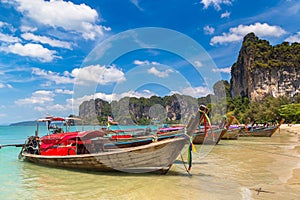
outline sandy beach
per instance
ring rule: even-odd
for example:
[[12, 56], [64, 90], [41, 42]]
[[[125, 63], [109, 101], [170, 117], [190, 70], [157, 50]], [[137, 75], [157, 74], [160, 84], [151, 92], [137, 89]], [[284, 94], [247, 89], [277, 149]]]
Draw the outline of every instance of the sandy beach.
[[[298, 168], [293, 169], [293, 171], [291, 175], [290, 179], [288, 179], [288, 184], [293, 185], [298, 185], [300, 188], [300, 161], [298, 164]], [[299, 137], [300, 131], [300, 124], [288, 125], [289, 124], [284, 124], [279, 128], [282, 130], [292, 134], [298, 135], [298, 141], [300, 141]], [[300, 154], [300, 148], [299, 144], [294, 147], [294, 148], [298, 155]]]
[[282, 124], [280, 127], [281, 130], [285, 130], [285, 131], [297, 134], [300, 134], [300, 124], [291, 124], [293, 125], [289, 124]]

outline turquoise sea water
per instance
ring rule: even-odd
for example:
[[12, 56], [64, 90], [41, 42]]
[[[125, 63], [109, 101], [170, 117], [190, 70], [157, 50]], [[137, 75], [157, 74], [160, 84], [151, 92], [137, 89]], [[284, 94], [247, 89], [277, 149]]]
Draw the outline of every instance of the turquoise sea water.
[[[13, 147], [1, 148], [0, 153], [0, 200], [13, 200], [17, 199], [28, 200], [36, 199], [40, 200], [89, 199], [181, 199], [282, 199], [300, 199], [300, 150], [299, 133], [294, 131], [282, 131], [276, 133], [270, 138], [241, 138], [237, 141], [227, 141], [221, 140], [220, 144], [215, 146], [209, 154], [203, 158], [198, 156], [203, 146], [196, 146], [197, 153], [193, 155], [193, 166], [191, 171], [192, 177], [187, 174], [180, 158], [176, 160], [169, 172], [165, 175], [149, 174], [132, 174], [113, 172], [109, 173], [78, 171], [45, 167], [17, 160], [20, 148]], [[28, 126], [16, 127], [0, 126], [0, 144], [23, 143], [27, 137], [34, 134], [35, 127]], [[259, 188], [271, 193], [258, 193], [254, 190]], [[186, 152], [183, 151], [183, 156], [186, 160]]]
[[[68, 176], [73, 175], [74, 172], [66, 170], [62, 170], [38, 166], [18, 160], [18, 155], [21, 149], [20, 147], [3, 147], [0, 151], [0, 200], [11, 199], [34, 199], [36, 196], [39, 199], [46, 199], [55, 194], [48, 194], [43, 191], [39, 192], [36, 188], [44, 187], [47, 188], [48, 183], [56, 185], [56, 180], [59, 184], [60, 181], [55, 179], [58, 174], [64, 174], [63, 179], [68, 181]], [[23, 144], [27, 138], [35, 133], [36, 126], [0, 126], [0, 144]], [[71, 127], [70, 131], [94, 130], [100, 128], [99, 126], [80, 126], [76, 127]], [[123, 129], [146, 128], [142, 126], [112, 126], [111, 129]], [[46, 126], [39, 126], [39, 132], [41, 136], [47, 134]], [[44, 180], [47, 185], [42, 185]], [[53, 182], [52, 182], [47, 178], [53, 179]], [[150, 128], [154, 129], [157, 128], [153, 126]], [[88, 175], [88, 173], [83, 173], [84, 175]], [[41, 184], [36, 181], [42, 181]], [[78, 172], [76, 173], [83, 174]]]

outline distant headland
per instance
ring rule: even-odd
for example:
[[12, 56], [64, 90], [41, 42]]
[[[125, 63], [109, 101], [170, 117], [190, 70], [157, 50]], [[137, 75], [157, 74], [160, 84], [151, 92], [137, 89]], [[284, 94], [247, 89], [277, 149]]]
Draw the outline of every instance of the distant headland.
[[36, 121], [24, 121], [22, 122], [18, 122], [9, 124], [9, 126], [35, 126], [36, 125]]

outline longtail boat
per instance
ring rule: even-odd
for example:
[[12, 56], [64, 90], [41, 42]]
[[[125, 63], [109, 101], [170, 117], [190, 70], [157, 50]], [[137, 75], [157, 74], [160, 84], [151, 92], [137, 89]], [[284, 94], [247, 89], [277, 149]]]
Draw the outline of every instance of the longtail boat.
[[[138, 173], [153, 172], [157, 171], [163, 173], [167, 172], [186, 144], [189, 143], [191, 134], [194, 132], [207, 110], [206, 106], [200, 106], [196, 116], [192, 118], [186, 128], [179, 131], [175, 134], [171, 135], [162, 135], [161, 137], [150, 139], [149, 138], [143, 139], [139, 138], [135, 140], [122, 142], [114, 142], [106, 137], [107, 132], [103, 129], [98, 130], [78, 132], [68, 132], [66, 133], [60, 132], [39, 137], [38, 128], [34, 136], [29, 137], [23, 146], [19, 156], [20, 159], [34, 163], [49, 166], [76, 169], [81, 169], [99, 171], [122, 171], [134, 173]], [[38, 122], [47, 122], [48, 126], [52, 122], [52, 118], [38, 120]]]
[[274, 126], [260, 127], [249, 127], [251, 128], [246, 127], [240, 131], [239, 136], [242, 137], [270, 137], [280, 128], [281, 124], [283, 124], [285, 120], [283, 119], [282, 119], [279, 124]]
[[198, 131], [193, 134], [194, 138], [193, 139], [193, 144], [206, 144], [211, 145], [218, 144], [221, 138], [225, 133], [228, 130], [224, 129], [216, 129], [218, 130], [214, 130], [210, 133], [205, 133], [205, 131]]
[[227, 130], [227, 132], [223, 135], [221, 139], [226, 140], [238, 140], [240, 131], [241, 131], [242, 127], [240, 123], [236, 117], [232, 115], [233, 120], [237, 122], [239, 124], [237, 125], [230, 125]]
[[[234, 118], [232, 117], [231, 117], [226, 125], [222, 128], [217, 129], [213, 130], [211, 127], [209, 133], [209, 127], [206, 126], [205, 122], [209, 121], [205, 118], [204, 119], [204, 130], [196, 130], [196, 131], [193, 135], [193, 143], [196, 144], [203, 144], [214, 145], [219, 143], [222, 137], [226, 134], [227, 130], [231, 124]], [[211, 126], [210, 124], [209, 126]]]
[[230, 129], [226, 131], [226, 132], [222, 137], [221, 139], [224, 140], [238, 140], [240, 131], [242, 129], [238, 128], [233, 128], [235, 129]]

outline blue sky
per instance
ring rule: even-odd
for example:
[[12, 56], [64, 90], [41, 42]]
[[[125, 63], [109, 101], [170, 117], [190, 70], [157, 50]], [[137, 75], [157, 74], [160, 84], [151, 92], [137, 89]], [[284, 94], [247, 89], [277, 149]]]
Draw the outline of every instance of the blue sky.
[[[249, 32], [253, 32], [261, 38], [269, 40], [273, 45], [284, 41], [293, 42], [300, 42], [300, 31], [299, 27], [300, 11], [300, 2], [296, 0], [274, 0], [270, 1], [262, 0], [253, 1], [237, 0], [188, 0], [182, 1], [168, 0], [160, 1], [138, 0], [75, 0], [71, 1], [53, 0], [49, 1], [41, 0], [0, 0], [0, 125], [18, 121], [38, 119], [48, 113], [55, 115], [66, 116], [72, 113], [77, 114], [77, 106], [84, 100], [97, 97], [110, 101], [126, 96], [147, 97], [154, 95], [162, 96], [177, 93], [201, 97], [210, 93], [213, 82], [220, 79], [230, 80], [230, 68], [237, 58], [243, 37]], [[139, 41], [140, 48], [129, 51], [125, 50], [130, 47], [130, 39], [120, 46], [120, 40], [128, 35], [141, 39], [146, 33], [149, 40]], [[93, 59], [100, 55], [110, 56], [116, 52], [119, 53], [113, 61], [108, 63]], [[200, 51], [198, 55], [191, 54], [194, 48]], [[156, 27], [154, 34], [150, 31], [146, 27]], [[149, 41], [160, 43], [152, 47]], [[172, 46], [168, 47], [162, 45], [169, 42]], [[183, 35], [183, 39], [174, 40], [178, 37]], [[111, 37], [118, 40], [112, 42]], [[192, 56], [199, 56], [196, 60]]]

